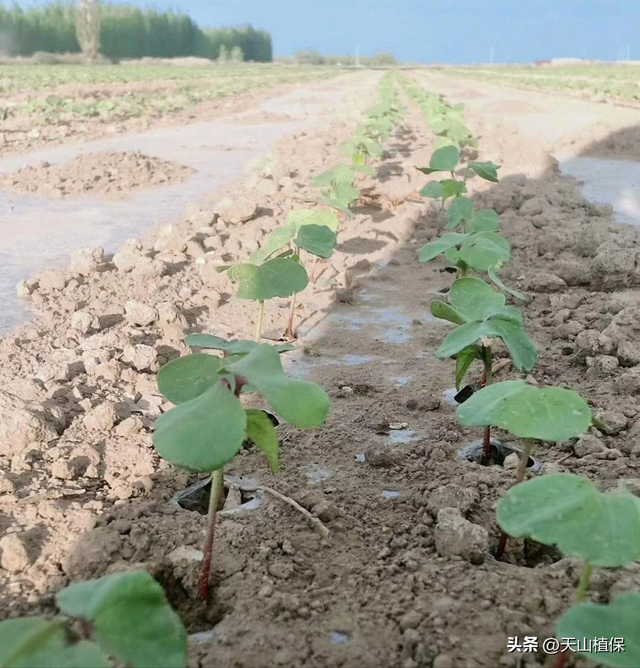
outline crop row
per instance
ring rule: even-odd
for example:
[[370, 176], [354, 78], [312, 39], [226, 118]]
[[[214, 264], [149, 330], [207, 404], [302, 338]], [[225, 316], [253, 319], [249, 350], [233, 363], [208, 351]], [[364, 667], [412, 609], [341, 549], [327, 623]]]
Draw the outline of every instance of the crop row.
[[[412, 82], [405, 82], [406, 91], [423, 111], [427, 124], [439, 138], [429, 166], [420, 170], [427, 175], [446, 175], [445, 179], [429, 181], [421, 193], [440, 202], [446, 216], [446, 232], [420, 249], [420, 262], [430, 262], [442, 254], [457, 273], [456, 279], [442, 297], [431, 302], [431, 314], [456, 326], [445, 338], [436, 354], [440, 359], [454, 359], [458, 407], [456, 416], [463, 427], [483, 427], [483, 445], [480, 464], [493, 464], [492, 428], [499, 428], [524, 441], [513, 486], [497, 504], [497, 521], [502, 533], [495, 558], [503, 558], [508, 537], [533, 539], [583, 561], [583, 573], [575, 591], [575, 603], [557, 620], [557, 638], [585, 638], [589, 647], [596, 647], [596, 639], [625, 637], [627, 650], [622, 656], [610, 643], [595, 654], [583, 653], [606, 666], [640, 665], [639, 631], [630, 621], [640, 615], [640, 593], [630, 592], [617, 596], [608, 606], [584, 602], [594, 567], [616, 568], [630, 564], [640, 559], [640, 501], [627, 490], [601, 493], [591, 481], [572, 474], [548, 474], [524, 482], [536, 440], [559, 443], [579, 436], [595, 425], [591, 410], [579, 393], [560, 387], [543, 387], [521, 378], [496, 383], [492, 373], [494, 353], [506, 349], [514, 368], [524, 376], [533, 370], [537, 362], [537, 349], [526, 333], [521, 310], [506, 303], [507, 299], [524, 300], [522, 295], [502, 282], [498, 271], [511, 259], [511, 245], [500, 233], [500, 216], [490, 208], [477, 210], [467, 194], [467, 179], [472, 175], [497, 183], [499, 166], [489, 162], [465, 161], [464, 157], [475, 144], [463, 121], [463, 108], [449, 105], [442, 97], [424, 92]], [[460, 388], [473, 362], [480, 361], [483, 367], [481, 389]], [[558, 655], [558, 667], [566, 664], [566, 650]], [[495, 287], [476, 275], [484, 275]]]
[[[276, 427], [281, 419], [302, 430], [321, 426], [331, 410], [329, 397], [318, 384], [289, 377], [283, 368], [280, 356], [294, 349], [296, 295], [315, 282], [316, 264], [330, 259], [334, 251], [341, 222], [353, 217], [351, 209], [361, 196], [357, 184], [362, 175], [375, 175], [371, 162], [383, 155], [382, 142], [390, 136], [401, 114], [392, 74], [382, 80], [377, 103], [341, 150], [344, 161], [316, 177], [313, 184], [319, 191], [313, 207], [292, 211], [281, 226], [270, 233], [262, 245], [244, 263], [219, 267], [237, 286], [237, 299], [256, 301], [255, 340], [227, 340], [207, 334], [191, 334], [185, 341], [195, 352], [168, 362], [158, 373], [158, 386], [165, 398], [176, 406], [158, 418], [153, 440], [159, 455], [179, 468], [210, 475], [211, 484], [198, 597], [204, 602], [208, 600], [217, 511], [223, 498], [225, 466], [247, 445], [254, 445], [263, 453], [273, 473], [279, 470], [279, 443]], [[171, 608], [160, 585], [145, 572], [129, 572], [71, 585], [57, 594], [56, 602], [61, 614], [53, 619], [38, 617], [13, 619], [0, 623], [0, 667], [29, 667], [107, 668], [113, 661], [136, 668], [182, 668], [186, 665], [187, 635], [180, 619]], [[277, 298], [292, 298], [284, 344], [270, 345], [261, 341], [265, 301]], [[242, 400], [248, 394], [268, 405], [270, 410], [247, 408]]]
[[[580, 436], [595, 424], [590, 408], [578, 393], [561, 387], [542, 387], [524, 378], [534, 369], [539, 355], [526, 332], [524, 314], [506, 300], [522, 301], [524, 296], [504, 283], [499, 272], [511, 259], [511, 245], [500, 232], [500, 217], [492, 209], [476, 209], [468, 193], [468, 179], [477, 177], [493, 183], [499, 181], [499, 165], [467, 158], [476, 142], [464, 121], [464, 110], [402, 78], [403, 91], [419, 106], [438, 143], [423, 173], [431, 177], [421, 194], [438, 202], [446, 222], [444, 234], [421, 249], [419, 259], [426, 264], [443, 255], [457, 275], [451, 286], [430, 303], [432, 315], [454, 325], [436, 352], [438, 358], [454, 360], [459, 422], [465, 427], [483, 429], [479, 464], [491, 465], [496, 448], [491, 431], [499, 428], [524, 441], [513, 485], [497, 505], [497, 523], [503, 531], [495, 558], [502, 559], [509, 539], [528, 538], [559, 549], [565, 556], [583, 560], [583, 574], [575, 590], [575, 603], [557, 621], [558, 638], [625, 638], [627, 652], [598, 651], [597, 662], [612, 666], [640, 665], [638, 630], [634, 622], [640, 612], [640, 593], [622, 593], [607, 606], [584, 602], [594, 567], [617, 568], [640, 559], [640, 502], [626, 490], [603, 494], [588, 480], [571, 474], [543, 475], [526, 482], [527, 470], [536, 441], [561, 442]], [[198, 595], [203, 602], [208, 601], [217, 512], [224, 494], [224, 470], [244, 446], [253, 445], [263, 453], [272, 472], [279, 470], [279, 442], [276, 428], [281, 420], [299, 429], [313, 429], [325, 423], [331, 406], [326, 392], [315, 383], [287, 376], [280, 357], [294, 348], [296, 296], [315, 282], [317, 265], [332, 258], [341, 226], [347, 224], [361, 195], [359, 184], [364, 176], [375, 176], [374, 164], [403, 113], [398, 97], [396, 75], [388, 74], [380, 83], [377, 102], [341, 150], [343, 161], [313, 179], [319, 194], [311, 206], [293, 211], [243, 263], [217, 267], [237, 285], [236, 298], [256, 302], [254, 340], [229, 340], [203, 333], [190, 335], [185, 341], [194, 352], [166, 363], [158, 373], [159, 390], [175, 407], [158, 417], [153, 440], [159, 455], [177, 467], [211, 476], [210, 494]], [[186, 665], [186, 633], [159, 586], [147, 573], [132, 572], [72, 585], [56, 595], [61, 617], [13, 619], [0, 624], [0, 666], [48, 666], [52, 665], [79, 666], [109, 666], [111, 660], [137, 667]], [[262, 327], [265, 303], [275, 298], [290, 298], [288, 321], [282, 323], [285, 343], [263, 344]], [[506, 354], [520, 377], [497, 383], [494, 360]], [[462, 387], [474, 363], [482, 366], [481, 390]], [[567, 662], [567, 651], [558, 655], [558, 667]]]
[[289, 71], [278, 68], [263, 72], [248, 68], [243, 76], [231, 77], [221, 74], [194, 82], [170, 84], [165, 87], [153, 83], [150, 90], [126, 91], [116, 97], [107, 90], [90, 91], [71, 96], [59, 94], [52, 94], [13, 104], [8, 111], [11, 116], [28, 118], [30, 122], [42, 125], [55, 125], [81, 119], [95, 118], [107, 123], [145, 116], [160, 116], [181, 111], [211, 100], [236, 95], [266, 87], [287, 83], [302, 83], [334, 76], [333, 72], [312, 70]]

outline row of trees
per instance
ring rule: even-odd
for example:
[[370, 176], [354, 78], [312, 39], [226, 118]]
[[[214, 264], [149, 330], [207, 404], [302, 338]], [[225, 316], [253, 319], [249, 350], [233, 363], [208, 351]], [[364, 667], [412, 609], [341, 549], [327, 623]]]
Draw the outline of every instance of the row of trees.
[[324, 55], [312, 49], [295, 52], [294, 61], [298, 64], [321, 65], [339, 65], [351, 67], [360, 65], [370, 67], [383, 67], [398, 65], [396, 58], [391, 53], [383, 52], [379, 52], [372, 56], [339, 55]]
[[[162, 12], [150, 9], [142, 9], [122, 4], [106, 4], [99, 7], [99, 38], [100, 52], [108, 58], [172, 57], [199, 56], [215, 59], [241, 59], [268, 63], [272, 59], [272, 42], [268, 33], [247, 27], [224, 30], [203, 30], [188, 16], [170, 11]], [[9, 56], [30, 56], [37, 52], [66, 53], [79, 53], [92, 23], [95, 27], [95, 11], [99, 3], [94, 0], [80, 2], [78, 8], [72, 3], [58, 0], [49, 4], [23, 9], [15, 4], [12, 8], [0, 5], [0, 51]], [[90, 50], [81, 49], [91, 56]]]

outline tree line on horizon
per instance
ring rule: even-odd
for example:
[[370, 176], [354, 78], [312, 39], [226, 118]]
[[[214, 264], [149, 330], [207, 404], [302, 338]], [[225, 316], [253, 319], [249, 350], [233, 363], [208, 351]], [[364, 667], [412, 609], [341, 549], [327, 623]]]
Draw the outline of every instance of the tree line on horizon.
[[[100, 52], [105, 57], [113, 60], [148, 57], [166, 58], [195, 56], [224, 60], [229, 53], [241, 53], [244, 61], [272, 62], [272, 41], [269, 33], [249, 26], [224, 29], [202, 29], [188, 15], [171, 11], [162, 12], [151, 9], [142, 9], [124, 4], [103, 4], [100, 10]], [[56, 0], [48, 4], [24, 9], [17, 5], [9, 6], [0, 3], [0, 55], [27, 57], [39, 52], [60, 54], [81, 52], [76, 30], [77, 8], [73, 2]]]

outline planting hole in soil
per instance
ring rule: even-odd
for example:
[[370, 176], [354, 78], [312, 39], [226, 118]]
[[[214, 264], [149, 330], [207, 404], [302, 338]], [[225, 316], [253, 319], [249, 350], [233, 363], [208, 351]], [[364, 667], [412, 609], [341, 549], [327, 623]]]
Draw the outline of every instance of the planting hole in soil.
[[[256, 510], [262, 505], [263, 494], [255, 489], [255, 483], [249, 480], [238, 479], [231, 482], [225, 481], [224, 492], [218, 504], [218, 514], [222, 517], [233, 513]], [[192, 485], [185, 490], [177, 493], [172, 497], [171, 502], [186, 510], [196, 512], [202, 515], [207, 515], [209, 507], [209, 501], [211, 489], [211, 479], [207, 478]]]
[[[483, 440], [475, 441], [469, 445], [459, 449], [457, 452], [458, 457], [463, 461], [490, 466], [497, 466], [504, 467], [506, 458], [514, 454], [519, 458], [523, 455], [521, 450], [504, 444], [495, 439], [491, 439], [490, 446], [490, 460], [486, 463], [482, 463], [483, 455]], [[534, 457], [529, 457], [526, 468], [531, 473], [538, 473], [543, 469], [544, 463], [540, 460]]]

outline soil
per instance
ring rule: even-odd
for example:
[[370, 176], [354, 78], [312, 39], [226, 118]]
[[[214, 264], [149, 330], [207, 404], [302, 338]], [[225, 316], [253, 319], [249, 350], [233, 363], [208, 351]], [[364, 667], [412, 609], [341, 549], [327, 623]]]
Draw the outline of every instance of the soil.
[[[538, 545], [509, 540], [505, 561], [492, 559], [498, 539], [494, 505], [515, 478], [512, 468], [471, 464], [456, 453], [481, 436], [458, 425], [449, 399], [454, 366], [433, 356], [448, 326], [431, 318], [428, 303], [452, 280], [443, 263], [419, 265], [416, 250], [442, 231], [442, 214], [416, 195], [426, 179], [414, 168], [427, 162], [435, 141], [416, 109], [408, 104], [408, 112], [379, 165], [377, 181], [363, 180], [367, 203], [341, 225], [339, 249], [300, 300], [298, 349], [287, 357], [290, 372], [320, 382], [332, 396], [332, 415], [324, 427], [307, 433], [281, 426], [282, 474], [270, 475], [261, 455], [248, 449], [229, 466], [226, 474], [275, 489], [297, 500], [325, 524], [331, 535], [324, 539], [303, 516], [273, 497], [261, 496], [256, 509], [225, 513], [219, 524], [213, 574], [213, 599], [206, 607], [197, 602], [198, 557], [205, 517], [172, 499], [200, 479], [159, 461], [150, 442], [155, 417], [169, 407], [156, 391], [155, 372], [166, 361], [185, 352], [184, 334], [199, 331], [230, 337], [251, 337], [256, 305], [238, 300], [216, 264], [245, 258], [290, 211], [312, 197], [311, 177], [335, 162], [356, 121], [340, 111], [319, 116], [316, 129], [280, 140], [267, 161], [254, 165], [217, 206], [194, 208], [188, 216], [106, 257], [99, 249], [75, 255], [69, 270], [45, 272], [25, 285], [36, 317], [0, 342], [0, 528], [0, 605], [6, 616], [51, 612], [54, 593], [68, 582], [130, 568], [147, 568], [162, 584], [191, 632], [191, 666], [432, 667], [551, 666], [551, 656], [507, 654], [507, 636], [553, 636], [555, 619], [569, 606], [580, 565]], [[554, 446], [536, 443], [535, 457], [545, 463], [542, 472], [567, 471], [591, 477], [605, 489], [623, 482], [640, 494], [640, 356], [637, 352], [640, 277], [637, 229], [615, 224], [611, 209], [584, 201], [574, 181], [562, 176], [548, 151], [571, 147], [581, 154], [605, 139], [602, 128], [633, 132], [617, 110], [539, 94], [473, 84], [415, 72], [424, 85], [467, 105], [466, 119], [478, 140], [477, 155], [502, 164], [499, 185], [468, 181], [476, 206], [496, 208], [515, 257], [502, 278], [526, 293], [525, 319], [541, 357], [531, 379], [580, 390], [606, 425], [579, 440]], [[640, 568], [596, 572], [589, 597], [604, 602], [615, 592], [640, 586]], [[275, 341], [285, 329], [288, 299], [268, 303], [264, 332]], [[361, 113], [375, 98], [375, 78], [362, 78], [362, 93], [353, 110]], [[581, 103], [584, 115], [558, 129], [556, 121]], [[536, 108], [535, 118], [522, 118], [521, 99]], [[519, 446], [499, 431], [495, 436], [505, 445]], [[507, 367], [500, 378], [516, 377]], [[502, 113], [497, 102], [511, 100]]]
[[[246, 112], [259, 106], [262, 102], [278, 95], [283, 95], [300, 87], [301, 83], [265, 84], [263, 88], [228, 96], [222, 96], [181, 109], [167, 109], [161, 114], [146, 113], [139, 116], [108, 119], [93, 117], [63, 119], [57, 124], [35, 124], [26, 117], [10, 114], [0, 125], [0, 158], [38, 149], [46, 146], [67, 145], [71, 142], [80, 142], [118, 135], [140, 132], [153, 128], [178, 126]], [[140, 95], [166, 94], [180, 89], [180, 81], [165, 81], [160, 84], [141, 82], [116, 83], [100, 85], [66, 84], [51, 90], [58, 96], [92, 101]], [[28, 92], [19, 92], [2, 101], [10, 108], [14, 105], [28, 101], [33, 95]], [[326, 72], [318, 75], [326, 79]], [[342, 79], [349, 74], [336, 77]], [[312, 77], [306, 77], [305, 84]]]
[[185, 180], [194, 173], [193, 169], [170, 161], [136, 152], [127, 153], [119, 152], [100, 152], [82, 155], [61, 165], [53, 165], [47, 162], [43, 162], [35, 166], [27, 166], [0, 180], [0, 187], [21, 193], [42, 194], [52, 197], [61, 197], [86, 194], [108, 196], [125, 196], [128, 191], [143, 188], [168, 185]]

